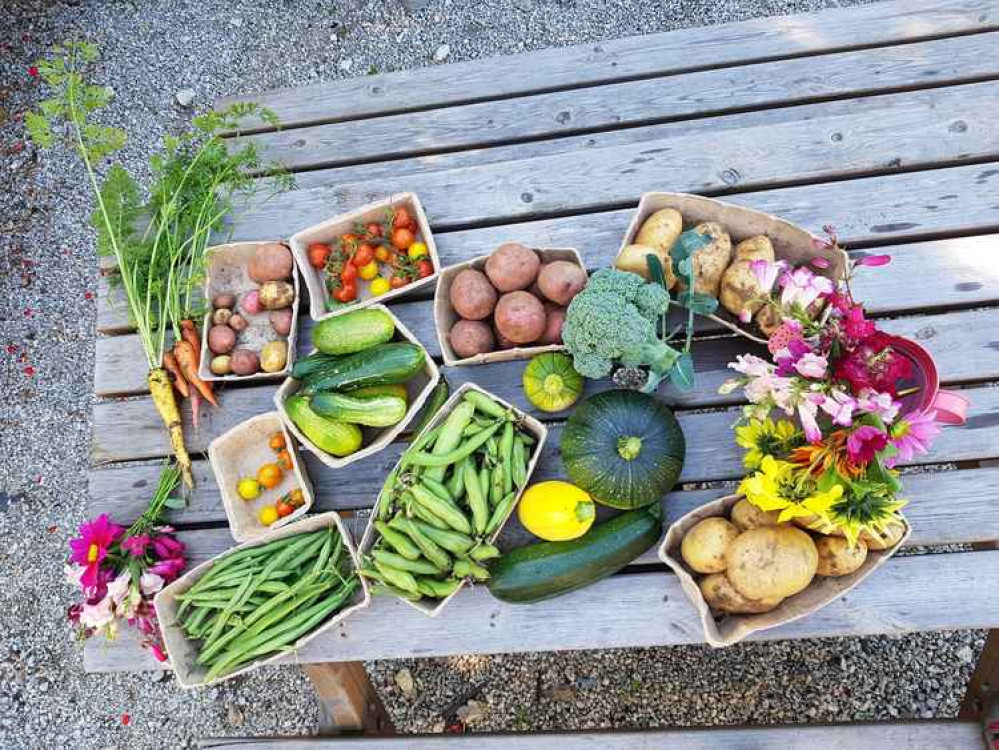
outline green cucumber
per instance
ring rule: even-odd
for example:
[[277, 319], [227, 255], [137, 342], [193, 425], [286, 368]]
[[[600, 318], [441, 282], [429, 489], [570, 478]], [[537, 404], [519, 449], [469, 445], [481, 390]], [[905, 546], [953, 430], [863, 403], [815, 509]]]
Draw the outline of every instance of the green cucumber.
[[297, 360], [292, 367], [291, 376], [298, 380], [302, 380], [314, 374], [324, 367], [333, 365], [341, 357], [336, 357], [318, 352], [316, 352], [303, 358]]
[[366, 350], [391, 340], [395, 332], [395, 325], [392, 316], [382, 309], [367, 308], [327, 318], [318, 322], [313, 331], [313, 345], [322, 353], [336, 355], [350, 354]]
[[384, 396], [368, 398], [359, 398], [334, 392], [320, 392], [311, 397], [310, 406], [318, 414], [326, 418], [361, 425], [379, 427], [387, 427], [398, 423], [405, 417], [407, 410], [406, 401], [395, 396]]
[[376, 385], [394, 384], [407, 382], [425, 367], [426, 355], [422, 347], [409, 342], [395, 342], [380, 345], [368, 350], [340, 358], [329, 366], [325, 366], [305, 378], [302, 389], [309, 393], [326, 390], [347, 390]]
[[294, 424], [305, 436], [312, 443], [321, 450], [329, 454], [340, 457], [355, 453], [362, 445], [362, 435], [360, 428], [353, 424], [326, 419], [312, 410], [306, 398], [300, 395], [293, 395], [284, 400], [284, 408]]
[[660, 538], [662, 522], [661, 505], [656, 503], [645, 508], [625, 512], [595, 527], [587, 535], [570, 541], [546, 542], [517, 548], [501, 556], [490, 566], [491, 578], [488, 585], [490, 593], [499, 600], [512, 603], [531, 603], [558, 596], [594, 583], [615, 573], [653, 546]]

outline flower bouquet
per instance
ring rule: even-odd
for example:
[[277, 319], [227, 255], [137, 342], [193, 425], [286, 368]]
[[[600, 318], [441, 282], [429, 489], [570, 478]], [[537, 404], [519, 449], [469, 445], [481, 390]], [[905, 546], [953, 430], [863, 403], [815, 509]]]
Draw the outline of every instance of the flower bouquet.
[[80, 536], [70, 540], [71, 555], [66, 566], [66, 575], [69, 583], [79, 588], [82, 600], [69, 606], [68, 618], [82, 640], [102, 633], [109, 641], [116, 637], [120, 619], [143, 633], [142, 643], [161, 663], [167, 659], [153, 605], [153, 598], [165, 585], [178, 577], [185, 567], [184, 544], [175, 537], [173, 528], [159, 523], [167, 508], [183, 507], [183, 500], [170, 496], [180, 480], [181, 472], [174, 464], [162, 470], [155, 493], [146, 511], [127, 529], [113, 523], [105, 513], [79, 527]]

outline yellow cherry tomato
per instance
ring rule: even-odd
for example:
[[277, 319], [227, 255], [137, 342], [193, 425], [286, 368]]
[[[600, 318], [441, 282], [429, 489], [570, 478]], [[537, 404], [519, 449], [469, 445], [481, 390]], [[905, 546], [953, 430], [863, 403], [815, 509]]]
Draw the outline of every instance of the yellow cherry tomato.
[[358, 269], [358, 276], [364, 280], [373, 280], [378, 274], [378, 263], [374, 260], [371, 261]]
[[379, 296], [390, 290], [390, 282], [386, 279], [380, 276], [370, 282], [369, 289], [372, 296]]
[[588, 494], [578, 487], [564, 481], [546, 481], [529, 486], [523, 494], [518, 506], [518, 515], [521, 522], [531, 533], [547, 541], [563, 541], [578, 538], [587, 532], [594, 522], [595, 514], [595, 506]]
[[255, 478], [247, 477], [240, 480], [237, 487], [238, 494], [243, 499], [248, 501], [256, 499], [261, 494], [261, 484]]
[[268, 526], [278, 520], [279, 516], [277, 509], [273, 506], [269, 505], [261, 508], [258, 513], [258, 518], [263, 525]]
[[428, 255], [428, 249], [425, 243], [421, 242], [414, 242], [407, 250], [408, 257], [413, 260], [415, 260], [421, 257]]

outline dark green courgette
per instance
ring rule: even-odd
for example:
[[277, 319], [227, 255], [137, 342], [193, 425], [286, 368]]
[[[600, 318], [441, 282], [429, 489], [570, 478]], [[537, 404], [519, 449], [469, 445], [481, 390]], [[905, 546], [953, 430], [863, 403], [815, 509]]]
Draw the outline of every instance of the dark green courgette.
[[304, 393], [331, 390], [346, 390], [375, 385], [381, 385], [407, 382], [425, 367], [426, 356], [422, 347], [409, 342], [394, 342], [377, 346], [367, 350], [343, 357], [305, 377], [302, 389]]
[[662, 520], [661, 505], [656, 503], [648, 507], [623, 513], [595, 527], [583, 537], [569, 541], [540, 543], [517, 548], [499, 558], [490, 566], [491, 578], [488, 584], [489, 591], [495, 598], [512, 603], [530, 603], [558, 596], [594, 583], [617, 572], [654, 545], [660, 539]]

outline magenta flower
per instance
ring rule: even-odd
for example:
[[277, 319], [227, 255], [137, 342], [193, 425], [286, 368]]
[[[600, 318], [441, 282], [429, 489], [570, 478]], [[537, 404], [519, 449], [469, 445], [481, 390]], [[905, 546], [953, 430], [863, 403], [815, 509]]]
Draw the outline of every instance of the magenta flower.
[[167, 582], [171, 581], [178, 576], [187, 563], [183, 557], [176, 557], [174, 558], [162, 559], [148, 569], [148, 572], [162, 577]]
[[940, 429], [936, 422], [936, 411], [913, 411], [908, 413], [891, 427], [891, 443], [896, 449], [896, 453], [886, 460], [886, 465], [890, 468], [895, 466], [899, 462], [912, 460], [916, 455], [925, 455], [933, 438], [940, 433]]
[[121, 543], [121, 547], [123, 551], [127, 552], [136, 557], [140, 557], [145, 554], [146, 549], [151, 542], [150, 536], [143, 534], [126, 537]]
[[83, 524], [79, 527], [80, 537], [71, 539], [69, 544], [72, 551], [70, 560], [86, 567], [80, 578], [81, 585], [85, 588], [95, 588], [99, 583], [99, 577], [98, 572], [101, 564], [108, 554], [108, 549], [119, 536], [124, 532], [123, 528], [111, 522], [106, 514], [102, 514], [94, 520]]
[[810, 262], [810, 265], [817, 269], [823, 270], [827, 269], [831, 267], [831, 262], [827, 259], [820, 256], [813, 257]]
[[183, 543], [171, 536], [166, 534], [162, 534], [152, 538], [152, 545], [156, 557], [162, 560], [180, 556], [183, 554], [185, 548]]
[[846, 313], [844, 317], [844, 329], [848, 337], [856, 341], [864, 341], [873, 335], [877, 331], [874, 322], [867, 320], [862, 305], [853, 305]]
[[154, 643], [149, 643], [148, 647], [155, 659], [160, 662], [164, 662], [167, 661], [167, 655], [160, 646]]
[[856, 400], [847, 393], [838, 390], [832, 392], [831, 396], [827, 396], [820, 406], [822, 410], [829, 414], [834, 424], [845, 427], [852, 426], [852, 416], [857, 404]]
[[775, 372], [782, 377], [794, 376], [797, 372], [795, 367], [798, 362], [808, 354], [812, 353], [812, 348], [804, 339], [797, 338], [789, 340], [786, 346], [776, 358], [777, 367]]
[[858, 466], [870, 463], [878, 452], [884, 449], [888, 443], [888, 435], [883, 431], [871, 425], [861, 425], [852, 432], [847, 440], [847, 452], [851, 462]]
[[886, 254], [881, 254], [877, 255], [866, 255], [857, 261], [857, 265], [869, 267], [877, 267], [886, 265], [891, 262], [891, 256]]

